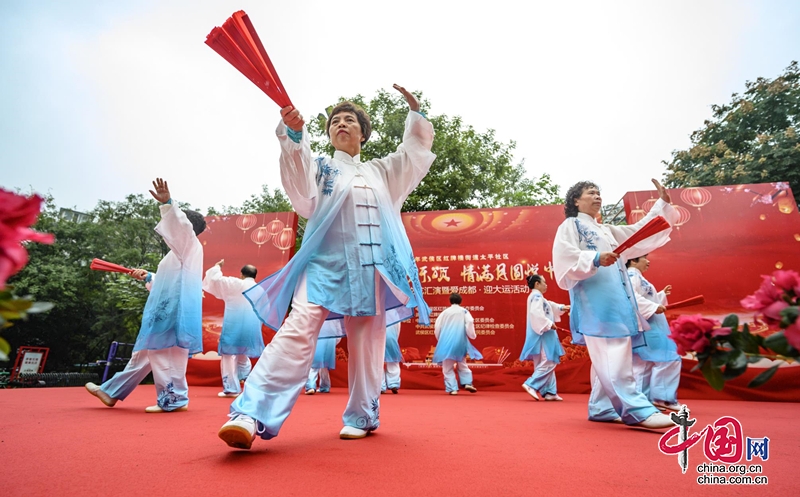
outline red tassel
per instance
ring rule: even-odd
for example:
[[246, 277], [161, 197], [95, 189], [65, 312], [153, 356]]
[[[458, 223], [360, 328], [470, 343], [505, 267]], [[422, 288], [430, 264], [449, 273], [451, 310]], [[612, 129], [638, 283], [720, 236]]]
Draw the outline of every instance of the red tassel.
[[667, 310], [672, 310], [680, 308], [687, 307], [706, 303], [703, 295], [699, 295], [694, 297], [681, 301], [669, 304], [665, 306]]
[[626, 250], [631, 248], [643, 240], [669, 228], [670, 228], [670, 224], [661, 216], [658, 215], [612, 251], [619, 255]]
[[134, 269], [131, 269], [112, 263], [96, 258], [94, 258], [90, 265], [90, 269], [95, 270], [110, 272], [116, 272], [128, 274], [132, 273]]

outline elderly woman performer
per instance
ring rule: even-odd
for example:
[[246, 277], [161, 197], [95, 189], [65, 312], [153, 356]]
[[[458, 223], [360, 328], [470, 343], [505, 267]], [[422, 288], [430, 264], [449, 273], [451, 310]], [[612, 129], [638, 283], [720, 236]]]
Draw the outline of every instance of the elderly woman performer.
[[[326, 129], [335, 150], [333, 158], [311, 158], [310, 141], [302, 116], [291, 106], [282, 109], [277, 134], [281, 147], [280, 167], [282, 183], [296, 212], [308, 219], [302, 247], [283, 269], [258, 284], [262, 292], [246, 291], [260, 317], [269, 327], [278, 330], [245, 383], [244, 393], [232, 403], [230, 418], [217, 435], [230, 446], [249, 449], [256, 433], [263, 439], [275, 437], [304, 387], [324, 320], [337, 319], [348, 338], [348, 362], [349, 400], [344, 412], [340, 439], [362, 438], [379, 427], [379, 404], [387, 326], [411, 317], [416, 306], [420, 322], [429, 323], [429, 309], [424, 302], [416, 264], [400, 215], [402, 204], [427, 173], [435, 157], [431, 150], [434, 134], [432, 125], [420, 111], [417, 99], [404, 88], [394, 85], [410, 105], [403, 140], [395, 152], [383, 158], [361, 162], [360, 152], [371, 131], [369, 116], [357, 105], [343, 101], [331, 110]], [[284, 319], [291, 302], [291, 313]]]
[[640, 331], [649, 329], [646, 321], [639, 312], [622, 256], [633, 258], [647, 253], [668, 243], [670, 228], [644, 240], [623, 254], [617, 253], [613, 250], [657, 215], [662, 215], [672, 226], [677, 219], [677, 214], [671, 206], [669, 192], [653, 179], [660, 198], [645, 218], [633, 225], [621, 226], [602, 224], [597, 221], [602, 205], [599, 187], [592, 182], [581, 182], [572, 186], [566, 194], [565, 208], [566, 220], [558, 227], [553, 248], [553, 266], [557, 284], [570, 293], [571, 305], [570, 325], [574, 343], [587, 346], [592, 363], [591, 376], [592, 389], [588, 407], [589, 421], [621, 421], [628, 425], [636, 425], [648, 428], [662, 428], [674, 426], [669, 417], [659, 412], [637, 388], [632, 367], [632, 346], [641, 345]]

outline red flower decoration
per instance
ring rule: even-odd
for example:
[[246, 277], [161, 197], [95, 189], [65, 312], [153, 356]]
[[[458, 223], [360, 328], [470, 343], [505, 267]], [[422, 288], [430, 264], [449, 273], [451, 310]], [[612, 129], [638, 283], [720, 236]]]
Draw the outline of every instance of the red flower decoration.
[[0, 188], [0, 289], [4, 288], [7, 280], [19, 271], [27, 264], [28, 254], [21, 242], [26, 241], [32, 241], [42, 243], [53, 243], [54, 239], [52, 234], [41, 233], [31, 230], [30, 226], [35, 223], [41, 210], [42, 197], [35, 195], [26, 197]]
[[680, 355], [684, 355], [688, 352], [694, 352], [699, 354], [704, 352], [711, 346], [710, 337], [713, 336], [724, 335], [730, 333], [730, 329], [724, 328], [714, 329], [719, 327], [720, 323], [718, 321], [706, 318], [699, 314], [695, 315], [681, 315], [670, 324], [671, 333], [670, 337], [675, 341]]

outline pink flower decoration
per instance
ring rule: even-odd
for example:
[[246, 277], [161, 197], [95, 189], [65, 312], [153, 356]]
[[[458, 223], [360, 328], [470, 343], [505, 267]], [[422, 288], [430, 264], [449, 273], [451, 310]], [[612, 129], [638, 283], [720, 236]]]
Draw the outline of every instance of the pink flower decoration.
[[773, 276], [762, 275], [762, 283], [759, 289], [752, 295], [746, 297], [740, 301], [741, 305], [745, 308], [750, 310], [759, 311], [782, 299], [783, 293], [773, 282]]
[[31, 230], [30, 226], [36, 222], [41, 209], [42, 198], [37, 195], [27, 197], [0, 189], [0, 289], [4, 288], [7, 280], [23, 268], [28, 260], [28, 254], [21, 242], [32, 241], [42, 243], [53, 243], [54, 239], [52, 234], [41, 233]]
[[800, 276], [797, 272], [790, 270], [778, 270], [773, 273], [772, 277], [775, 285], [785, 291], [795, 291], [800, 285]]
[[784, 330], [784, 335], [791, 346], [797, 350], [800, 350], [800, 319], [794, 320], [796, 321]]
[[[706, 351], [710, 345], [709, 338], [720, 323], [718, 321], [706, 318], [699, 314], [695, 315], [683, 315], [674, 320], [670, 325], [671, 332], [670, 336], [675, 342], [677, 346], [679, 354], [683, 355], [689, 352], [702, 353]], [[731, 333], [729, 328], [720, 330], [727, 330], [727, 334]], [[720, 334], [725, 334], [725, 331], [721, 331]]]

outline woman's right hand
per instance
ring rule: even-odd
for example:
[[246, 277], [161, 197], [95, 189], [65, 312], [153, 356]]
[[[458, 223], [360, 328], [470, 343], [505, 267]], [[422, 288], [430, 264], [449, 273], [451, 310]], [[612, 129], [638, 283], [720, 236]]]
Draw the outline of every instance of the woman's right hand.
[[615, 264], [618, 259], [619, 259], [619, 255], [613, 252], [602, 252], [600, 254], [599, 261], [600, 265], [606, 267]]
[[302, 116], [297, 109], [292, 106], [288, 106], [281, 109], [280, 113], [282, 118], [285, 125], [294, 131], [298, 132], [302, 131], [304, 124], [304, 120]]

